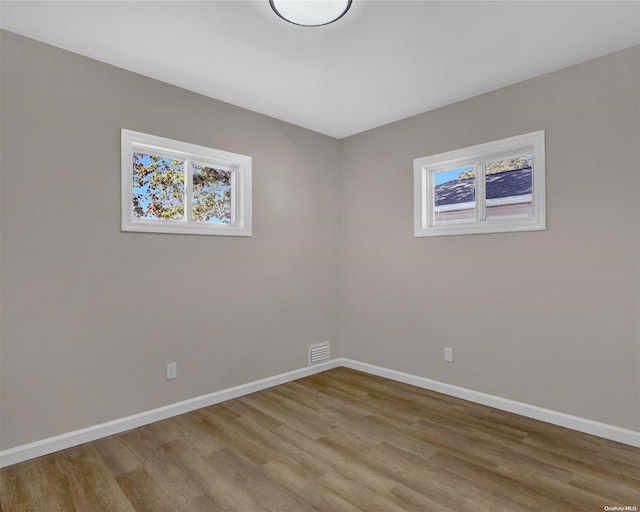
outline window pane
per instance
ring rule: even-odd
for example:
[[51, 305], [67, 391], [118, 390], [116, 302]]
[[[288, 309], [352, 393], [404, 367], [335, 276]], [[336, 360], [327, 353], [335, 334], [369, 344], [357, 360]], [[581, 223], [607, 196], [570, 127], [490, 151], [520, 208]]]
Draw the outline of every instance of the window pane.
[[148, 154], [133, 152], [133, 216], [138, 218], [172, 220], [184, 220], [184, 161]]
[[475, 222], [476, 218], [475, 205], [475, 166], [467, 166], [460, 168], [432, 173], [434, 196], [434, 216], [434, 225]]
[[514, 158], [489, 162], [485, 164], [486, 188], [486, 219], [520, 218], [532, 216], [532, 154], [527, 154]]
[[231, 224], [231, 182], [232, 172], [194, 163], [193, 168], [193, 204], [192, 217], [194, 221], [199, 222], [220, 223]]

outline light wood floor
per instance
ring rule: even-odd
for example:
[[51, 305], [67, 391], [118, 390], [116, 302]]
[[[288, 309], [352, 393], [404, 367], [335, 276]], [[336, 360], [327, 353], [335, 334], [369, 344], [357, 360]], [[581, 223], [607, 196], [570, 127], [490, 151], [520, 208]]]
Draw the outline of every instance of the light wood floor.
[[154, 512], [221, 511], [326, 512], [463, 511], [603, 511], [605, 506], [640, 506], [640, 449], [631, 447], [347, 369], [340, 368], [3, 469], [0, 474], [0, 497], [4, 512], [90, 512], [145, 511]]

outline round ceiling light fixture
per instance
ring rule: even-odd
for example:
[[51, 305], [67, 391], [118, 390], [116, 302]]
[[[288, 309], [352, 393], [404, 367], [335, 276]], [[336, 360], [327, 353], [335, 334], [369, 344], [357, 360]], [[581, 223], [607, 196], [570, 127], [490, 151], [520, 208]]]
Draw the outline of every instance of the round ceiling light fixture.
[[351, 5], [352, 0], [268, 0], [274, 12], [283, 19], [293, 24], [302, 26], [311, 27], [327, 25], [336, 21], [346, 14]]

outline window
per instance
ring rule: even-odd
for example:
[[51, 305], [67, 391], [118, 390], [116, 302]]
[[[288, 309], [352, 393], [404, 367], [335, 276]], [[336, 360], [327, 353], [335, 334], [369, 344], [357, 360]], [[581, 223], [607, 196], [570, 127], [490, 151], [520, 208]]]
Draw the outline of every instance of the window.
[[251, 157], [245, 156], [127, 130], [122, 130], [122, 230], [169, 233], [242, 236], [251, 236]]
[[449, 152], [425, 157], [414, 160], [414, 227], [415, 237], [533, 230], [542, 230], [546, 229], [545, 210], [545, 164], [544, 131], [531, 133]]

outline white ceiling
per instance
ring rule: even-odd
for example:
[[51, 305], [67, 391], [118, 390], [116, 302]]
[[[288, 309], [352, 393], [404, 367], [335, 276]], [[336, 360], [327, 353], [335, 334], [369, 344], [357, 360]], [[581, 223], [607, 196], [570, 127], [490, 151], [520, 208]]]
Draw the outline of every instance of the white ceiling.
[[283, 21], [272, 12], [267, 0], [195, 1], [0, 1], [0, 27], [44, 42], [297, 125], [340, 138], [606, 54], [640, 44], [640, 2], [548, 1], [529, 2], [354, 0], [350, 11], [337, 23], [323, 27], [299, 27]]

